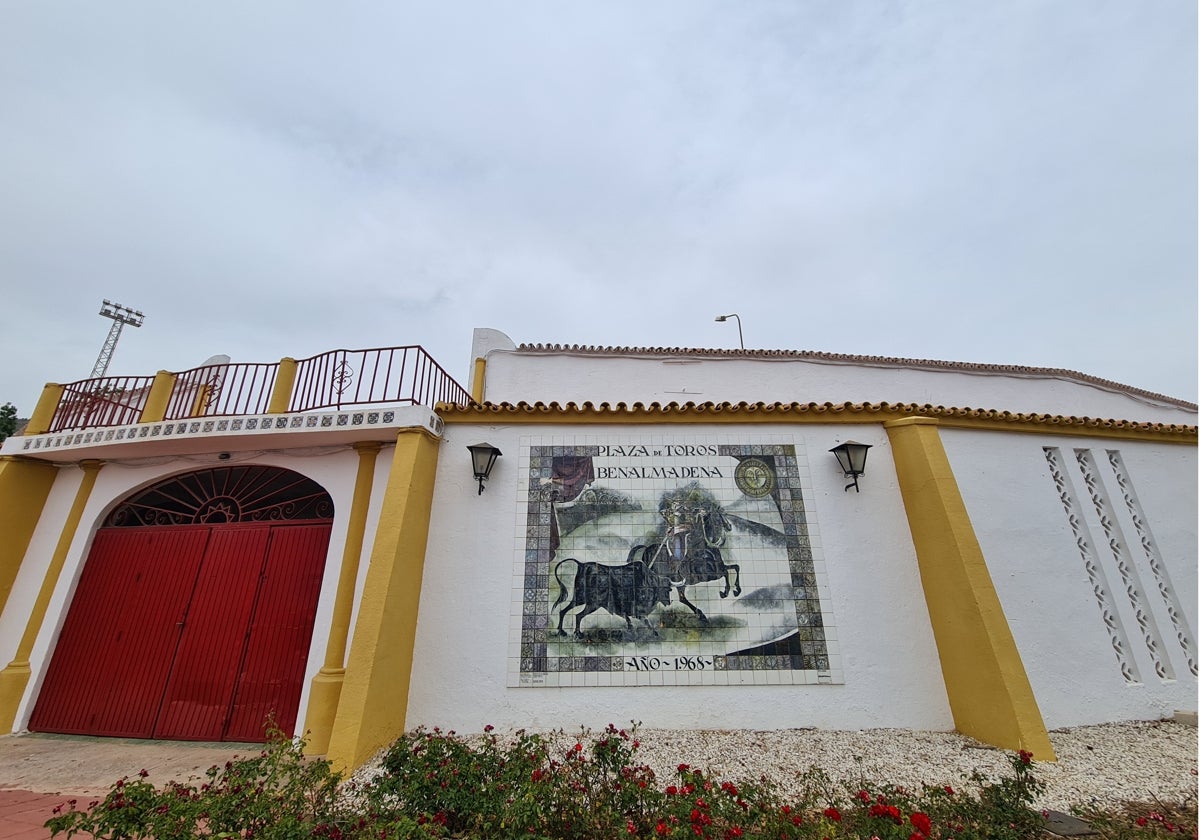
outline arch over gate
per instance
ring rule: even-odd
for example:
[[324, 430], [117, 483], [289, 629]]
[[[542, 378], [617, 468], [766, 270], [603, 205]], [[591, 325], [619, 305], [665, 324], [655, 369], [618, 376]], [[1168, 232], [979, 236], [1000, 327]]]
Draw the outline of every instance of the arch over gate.
[[333, 509], [329, 495], [313, 480], [283, 468], [236, 464], [178, 475], [137, 492], [116, 506], [96, 533], [28, 727], [35, 731], [185, 740], [263, 741], [268, 717], [285, 733], [293, 734], [328, 546]]

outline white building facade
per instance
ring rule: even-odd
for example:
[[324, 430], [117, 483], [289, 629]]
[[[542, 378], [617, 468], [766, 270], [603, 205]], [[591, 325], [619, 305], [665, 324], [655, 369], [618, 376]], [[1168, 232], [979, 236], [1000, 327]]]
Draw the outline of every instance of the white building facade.
[[[356, 395], [339, 403], [310, 396], [317, 381], [364, 381], [369, 356], [280, 362], [260, 403], [233, 405], [196, 397], [217, 374], [180, 373], [174, 399], [165, 380], [139, 386], [138, 415], [107, 426], [54, 429], [52, 385], [27, 434], [5, 442], [0, 476], [11, 546], [0, 560], [1, 723], [9, 727], [115, 734], [149, 725], [149, 737], [240, 738], [265, 710], [343, 764], [355, 765], [410, 726], [564, 728], [636, 720], [653, 727], [744, 729], [893, 727], [961, 731], [991, 743], [1052, 758], [1047, 729], [1105, 721], [1167, 717], [1196, 704], [1196, 406], [1068, 371], [777, 352], [518, 346], [495, 330], [476, 330], [469, 389]], [[159, 620], [166, 640], [150, 635], [122, 651], [129, 630], [103, 609], [123, 587], [166, 592], [187, 574], [198, 581], [175, 613], [128, 605], [143, 626]], [[129, 675], [131, 653], [148, 662], [168, 643], [180, 651], [162, 667], [192, 676], [145, 685]], [[865, 473], [853, 489], [829, 449], [850, 439], [870, 446]], [[502, 452], [481, 493], [465, 447], [485, 441]], [[245, 634], [234, 663], [207, 663], [226, 624]], [[144, 719], [112, 721], [105, 710], [118, 701], [146, 707]], [[194, 565], [166, 566], [154, 548], [165, 540]], [[86, 621], [102, 639], [97, 653], [71, 634]], [[85, 675], [96, 697], [65, 689]], [[221, 370], [222, 384], [250, 374]]]

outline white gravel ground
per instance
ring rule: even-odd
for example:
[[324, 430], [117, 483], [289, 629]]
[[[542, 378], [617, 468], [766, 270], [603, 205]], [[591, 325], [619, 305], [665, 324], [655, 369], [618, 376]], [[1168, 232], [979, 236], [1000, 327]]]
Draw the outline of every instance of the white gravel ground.
[[[918, 789], [924, 784], [970, 789], [972, 771], [994, 778], [1011, 773], [1010, 754], [957, 734], [887, 729], [856, 731], [798, 730], [757, 731], [743, 730], [713, 731], [654, 730], [641, 729], [636, 736], [641, 744], [635, 759], [650, 765], [664, 785], [677, 777], [676, 767], [683, 762], [706, 770], [709, 777], [724, 780], [753, 779], [765, 775], [787, 792], [796, 790], [800, 779], [811, 767], [821, 768], [833, 781], [852, 785], [863, 779]], [[1058, 730], [1049, 733], [1059, 760], [1055, 763], [1035, 761], [1035, 775], [1048, 785], [1036, 806], [1068, 812], [1071, 805], [1090, 803], [1110, 805], [1126, 800], [1174, 800], [1197, 796], [1197, 728], [1170, 721], [1107, 724]], [[374, 775], [374, 761], [354, 774], [360, 781]], [[573, 744], [580, 733], [567, 731], [554, 737]]]

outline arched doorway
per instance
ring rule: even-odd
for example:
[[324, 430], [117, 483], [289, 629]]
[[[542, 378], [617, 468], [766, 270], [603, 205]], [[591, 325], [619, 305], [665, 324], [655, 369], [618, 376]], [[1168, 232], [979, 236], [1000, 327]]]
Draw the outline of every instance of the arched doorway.
[[334, 512], [331, 498], [318, 484], [294, 472], [273, 467], [238, 465], [187, 473], [153, 485], [119, 504], [97, 531], [28, 726], [35, 731], [184, 740], [262, 741], [268, 716], [284, 733], [293, 734]]

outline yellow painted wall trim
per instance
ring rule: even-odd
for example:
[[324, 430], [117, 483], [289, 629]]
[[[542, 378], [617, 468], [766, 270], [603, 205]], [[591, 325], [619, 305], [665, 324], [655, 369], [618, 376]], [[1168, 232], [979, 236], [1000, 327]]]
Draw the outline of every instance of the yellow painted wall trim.
[[471, 383], [471, 398], [477, 403], [482, 403], [484, 398], [485, 388], [486, 358], [475, 358]]
[[17, 710], [26, 690], [31, 673], [29, 658], [45, 618], [48, 607], [98, 474], [103, 465], [103, 461], [89, 460], [79, 463], [83, 475], [71, 508], [66, 518], [57, 544], [30, 612], [29, 618], [13, 659], [0, 673], [0, 732], [12, 732]]
[[919, 416], [936, 418], [943, 427], [951, 428], [1124, 439], [1197, 445], [1197, 426], [1014, 413], [980, 409], [958, 409], [924, 405], [801, 403], [678, 404], [642, 403], [593, 404], [585, 403], [484, 404], [470, 407], [439, 402], [436, 410], [445, 423], [492, 423], [510, 425], [539, 424], [748, 424], [764, 423], [853, 424], [873, 424]]
[[416, 429], [398, 435], [360, 604], [327, 755], [338, 768], [355, 768], [403, 734], [413, 662], [418, 612], [439, 445], [437, 439]]
[[292, 393], [294, 386], [298, 368], [296, 360], [290, 357], [285, 357], [280, 360], [277, 368], [276, 377], [266, 413], [277, 414], [287, 413], [290, 407]]
[[46, 383], [23, 433], [25, 435], [34, 435], [48, 432], [54, 415], [61, 400], [65, 387], [56, 383]]
[[353, 444], [359, 456], [356, 478], [326, 651], [323, 665], [312, 681], [306, 719], [306, 754], [323, 755], [327, 752], [345, 675], [345, 656], [367, 518], [378, 453], [382, 448], [382, 443], [370, 441]]
[[160, 422], [164, 419], [176, 381], [176, 375], [168, 371], [161, 370], [156, 373], [138, 423], [151, 423]]
[[1006, 749], [1031, 751], [1039, 761], [1056, 761], [1055, 753], [939, 434], [937, 418], [915, 417], [885, 422], [900, 488], [917, 558], [922, 585], [950, 706], [958, 732]]
[[56, 477], [57, 469], [52, 463], [24, 460], [7, 456], [0, 458], [0, 534], [4, 535], [0, 542], [0, 615], [4, 610], [8, 598]]

